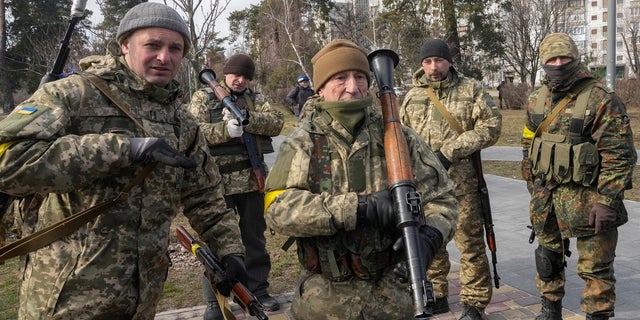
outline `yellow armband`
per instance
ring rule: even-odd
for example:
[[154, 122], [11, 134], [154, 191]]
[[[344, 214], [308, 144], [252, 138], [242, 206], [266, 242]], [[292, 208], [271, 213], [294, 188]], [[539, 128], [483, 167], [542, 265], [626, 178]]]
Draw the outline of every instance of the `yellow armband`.
[[6, 151], [13, 143], [11, 140], [10, 142], [6, 142], [2, 144], [0, 144], [0, 157], [2, 157]]
[[535, 132], [531, 131], [526, 125], [523, 130], [523, 137], [524, 139], [528, 139], [530, 140], [534, 138], [535, 134]]
[[265, 194], [264, 201], [264, 214], [266, 214], [268, 208], [278, 195], [285, 191], [286, 190], [280, 189], [282, 190], [276, 190], [270, 191]]

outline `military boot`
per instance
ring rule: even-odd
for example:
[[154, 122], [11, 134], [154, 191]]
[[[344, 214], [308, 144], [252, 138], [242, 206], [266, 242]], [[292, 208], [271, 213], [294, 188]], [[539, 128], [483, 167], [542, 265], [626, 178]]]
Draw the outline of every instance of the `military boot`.
[[215, 300], [209, 301], [207, 302], [207, 306], [204, 313], [203, 318], [205, 320], [223, 320], [224, 318], [220, 307], [217, 300], [213, 299]]
[[562, 320], [562, 300], [556, 301], [551, 301], [544, 297], [542, 299], [542, 306], [541, 313], [534, 320]]
[[463, 308], [463, 312], [458, 320], [482, 320], [484, 319], [483, 314], [484, 314], [484, 310], [465, 304], [462, 305]]
[[601, 315], [596, 315], [586, 314], [586, 319], [584, 320], [608, 320], [609, 318], [609, 316]]

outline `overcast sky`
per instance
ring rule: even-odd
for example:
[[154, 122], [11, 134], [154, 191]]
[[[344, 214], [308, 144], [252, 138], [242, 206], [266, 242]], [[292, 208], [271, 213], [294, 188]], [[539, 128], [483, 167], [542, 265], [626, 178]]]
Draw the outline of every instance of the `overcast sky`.
[[[252, 5], [256, 5], [260, 3], [260, 0], [232, 0], [216, 23], [216, 31], [220, 32], [221, 37], [227, 36], [229, 32], [229, 23], [227, 19], [230, 13], [236, 11], [248, 8]], [[98, 24], [102, 19], [101, 13], [97, 4], [96, 0], [87, 0], [87, 9], [94, 11], [92, 22], [94, 26]], [[163, 1], [159, 0], [149, 0], [152, 2], [164, 3]], [[171, 5], [171, 1], [168, 1], [169, 5]], [[210, 0], [204, 0], [207, 1], [212, 1]]]

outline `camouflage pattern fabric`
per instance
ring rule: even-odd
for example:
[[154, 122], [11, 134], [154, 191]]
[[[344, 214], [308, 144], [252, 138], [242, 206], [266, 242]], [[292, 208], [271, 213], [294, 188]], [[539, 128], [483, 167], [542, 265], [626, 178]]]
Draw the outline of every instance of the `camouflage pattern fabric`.
[[[206, 89], [195, 91], [188, 109], [197, 118], [209, 146], [214, 148], [218, 145], [225, 143], [235, 143], [242, 149], [244, 145], [239, 138], [230, 138], [221, 114], [223, 108], [220, 101], [216, 99], [212, 99]], [[254, 134], [259, 139], [263, 137], [273, 137], [279, 135], [284, 124], [284, 115], [274, 109], [268, 103], [255, 107], [255, 97], [251, 94], [244, 94], [235, 98], [239, 107], [246, 106], [249, 110], [249, 124], [243, 129], [247, 132]], [[244, 193], [259, 190], [250, 167], [234, 171], [222, 173], [225, 195]], [[222, 167], [249, 160], [248, 154], [238, 154], [218, 155], [213, 157], [217, 164]], [[220, 113], [219, 121], [211, 122], [211, 112]], [[220, 86], [231, 92], [224, 82], [220, 80]], [[251, 99], [249, 103], [242, 101], [246, 99]]]
[[[459, 217], [454, 241], [461, 254], [460, 278], [461, 282], [460, 302], [469, 305], [484, 309], [491, 300], [492, 292], [491, 279], [484, 239], [483, 220], [477, 193], [477, 174], [469, 157], [473, 153], [496, 143], [501, 131], [502, 117], [492, 99], [480, 84], [464, 77], [451, 68], [447, 77], [443, 81], [433, 82], [426, 77], [424, 69], [420, 68], [413, 75], [413, 87], [406, 95], [400, 109], [401, 122], [414, 129], [423, 138], [433, 151], [439, 151], [452, 162], [448, 172], [454, 184], [454, 191], [459, 204]], [[447, 277], [450, 269], [449, 257], [445, 246], [436, 257], [427, 273], [434, 286], [437, 297], [445, 297], [449, 294]], [[465, 131], [460, 135], [440, 113], [430, 99], [426, 92], [429, 87], [435, 91], [441, 103]]]
[[571, 58], [575, 60], [579, 59], [579, 54], [578, 49], [575, 43], [570, 36], [564, 33], [553, 33], [546, 36], [543, 40], [540, 45], [540, 60], [544, 65], [549, 59], [557, 57], [567, 57]]
[[[339, 123], [317, 109], [320, 99], [306, 101], [309, 112], [281, 145], [278, 157], [267, 179], [267, 199], [272, 193], [276, 197], [267, 201], [266, 216], [267, 225], [276, 232], [289, 236], [298, 237], [324, 236], [328, 239], [342, 239], [348, 237], [348, 232], [356, 229], [357, 194], [350, 179], [349, 162], [361, 162], [357, 175], [365, 178], [358, 179], [363, 188], [359, 193], [365, 194], [386, 189], [388, 185], [383, 136], [384, 128], [381, 114], [372, 106], [366, 107], [364, 123], [354, 137]], [[404, 319], [412, 317], [412, 300], [406, 284], [400, 285], [391, 273], [390, 264], [379, 281], [365, 280], [354, 277], [347, 281], [331, 282], [319, 275], [301, 276], [292, 308], [296, 317], [304, 319]], [[452, 184], [437, 158], [413, 130], [403, 127], [407, 139], [417, 191], [421, 194], [426, 223], [436, 228], [442, 233], [445, 242], [450, 240], [454, 233], [457, 216], [457, 203], [452, 193]], [[327, 192], [310, 193], [311, 159], [315, 154], [312, 134], [326, 136], [326, 154], [330, 155], [332, 182]], [[368, 244], [354, 250], [354, 254], [365, 254], [361, 251], [372, 249]], [[371, 236], [381, 239], [386, 235], [379, 231]], [[381, 240], [372, 239], [373, 243], [380, 243]]]
[[[582, 297], [581, 307], [584, 312], [613, 316], [613, 305], [615, 301], [613, 269], [613, 261], [617, 239], [616, 228], [628, 221], [628, 215], [623, 203], [624, 190], [631, 188], [631, 178], [637, 159], [630, 122], [624, 104], [614, 92], [598, 82], [590, 91], [582, 136], [594, 142], [600, 158], [600, 170], [596, 183], [588, 188], [572, 182], [561, 184], [545, 181], [531, 173], [531, 162], [528, 157], [529, 149], [538, 125], [534, 111], [540, 89], [530, 95], [527, 106], [527, 122], [523, 131], [522, 143], [523, 149], [522, 174], [531, 193], [530, 218], [538, 241], [541, 245], [558, 252], [561, 240], [567, 238], [577, 238], [578, 250], [578, 273], [586, 282]], [[594, 227], [589, 225], [588, 216], [594, 203], [601, 203], [614, 208], [617, 214], [616, 220], [607, 226], [598, 234], [594, 235]], [[566, 136], [570, 134], [570, 124], [575, 104], [575, 98], [550, 122], [547, 132]], [[564, 281], [542, 283], [538, 276], [536, 282], [540, 294], [552, 300], [557, 300], [564, 295]], [[547, 115], [567, 92], [550, 89], [543, 114]], [[585, 66], [581, 65], [579, 71], [567, 81], [575, 85], [592, 77]], [[545, 77], [542, 82], [546, 86], [549, 80]]]
[[[96, 219], [72, 234], [26, 256], [21, 291], [19, 319], [153, 319], [169, 266], [168, 247], [171, 221], [182, 207], [191, 225], [217, 255], [244, 254], [236, 217], [225, 205], [218, 169], [209, 158], [206, 142], [198, 130], [197, 122], [178, 101], [181, 95], [175, 82], [166, 89], [159, 88], [132, 74], [118, 58], [109, 55], [88, 57], [80, 61], [81, 68], [104, 79], [117, 97], [127, 102], [133, 115], [151, 136], [163, 138], [173, 147], [196, 161], [198, 166], [192, 171], [159, 164], [140, 186], [134, 187], [124, 202], [110, 208]], [[0, 158], [0, 191], [21, 197], [36, 193], [42, 195], [41, 205], [21, 213], [23, 234], [27, 235], [61, 220], [70, 215], [113, 198], [144, 166], [131, 163], [129, 138], [145, 136], [138, 127], [84, 78], [74, 75], [45, 85], [15, 109], [7, 118], [0, 122], [0, 143], [8, 147]]]

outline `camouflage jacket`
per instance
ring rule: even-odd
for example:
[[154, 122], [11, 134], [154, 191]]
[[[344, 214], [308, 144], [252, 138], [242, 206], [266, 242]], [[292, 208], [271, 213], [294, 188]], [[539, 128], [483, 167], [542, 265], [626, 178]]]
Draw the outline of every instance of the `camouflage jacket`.
[[[412, 128], [423, 138], [433, 151], [439, 151], [452, 163], [449, 173], [453, 181], [456, 194], [466, 194], [477, 191], [477, 176], [469, 157], [473, 153], [496, 143], [500, 135], [502, 122], [502, 117], [492, 99], [479, 83], [459, 75], [451, 67], [447, 79], [440, 82], [433, 83], [428, 80], [423, 69], [421, 68], [413, 74], [413, 87], [406, 95], [400, 109], [400, 114], [402, 123]], [[427, 94], [427, 87], [433, 88], [441, 103], [463, 129], [463, 133], [459, 134], [441, 114]]]
[[[230, 138], [226, 126], [226, 121], [222, 120], [223, 105], [214, 95], [210, 87], [195, 91], [188, 109], [197, 119], [216, 162], [220, 168], [226, 195], [250, 192], [258, 190], [251, 166], [246, 165], [249, 160], [244, 144], [240, 138]], [[279, 135], [284, 124], [284, 116], [266, 103], [261, 106], [255, 106], [255, 97], [249, 88], [245, 93], [237, 96], [231, 95], [232, 99], [237, 102], [239, 108], [243, 109], [244, 105], [248, 110], [249, 124], [244, 128], [244, 132], [255, 134], [261, 158], [264, 153], [274, 152], [270, 137]], [[231, 93], [231, 91], [222, 80], [219, 85]], [[262, 166], [266, 169], [264, 162]]]
[[[530, 95], [527, 105], [527, 122], [523, 131], [522, 143], [523, 151], [522, 174], [532, 195], [532, 217], [543, 212], [536, 212], [536, 207], [542, 207], [551, 196], [554, 200], [556, 214], [565, 219], [561, 229], [564, 237], [581, 236], [592, 234], [594, 229], [588, 226], [588, 215], [595, 202], [614, 207], [619, 214], [613, 226], [619, 226], [628, 220], [627, 213], [622, 201], [624, 197], [624, 190], [631, 188], [632, 172], [635, 166], [637, 159], [630, 122], [625, 106], [619, 97], [610, 89], [598, 82], [591, 90], [587, 102], [587, 111], [581, 135], [594, 143], [600, 158], [600, 169], [597, 181], [591, 187], [584, 187], [572, 182], [560, 185], [545, 185], [544, 180], [531, 175], [531, 163], [528, 158], [529, 149], [539, 124], [534, 121], [534, 111], [541, 88]], [[545, 132], [568, 136], [576, 100], [572, 99], [550, 123]], [[560, 101], [567, 92], [555, 92], [551, 90], [547, 97], [544, 114], [547, 115]], [[593, 77], [584, 66], [577, 74], [574, 86]], [[547, 215], [539, 217], [539, 224], [544, 224]], [[542, 83], [545, 87], [547, 82], [545, 77]]]
[[[364, 124], [356, 136], [351, 136], [347, 130], [325, 112], [321, 112], [313, 107], [317, 99], [307, 101], [306, 107], [312, 109], [282, 144], [276, 161], [267, 179], [265, 200], [267, 225], [276, 232], [289, 236], [300, 237], [325, 236], [339, 238], [344, 237], [345, 233], [356, 229], [357, 194], [368, 194], [388, 188], [387, 170], [384, 154], [384, 126], [381, 114], [372, 105], [366, 109]], [[457, 220], [457, 202], [452, 193], [452, 184], [436, 157], [413, 130], [403, 127], [407, 139], [417, 191], [420, 193], [427, 224], [436, 228], [442, 233], [445, 244], [449, 241], [454, 233]], [[318, 157], [318, 152], [330, 156], [331, 181], [329, 186], [325, 186], [326, 192], [312, 193], [310, 178], [319, 172], [312, 172], [312, 157]], [[311, 134], [325, 136], [327, 142], [326, 151], [316, 150]], [[351, 182], [354, 180], [360, 181], [357, 186]]]
[[[106, 81], [113, 94], [128, 104], [131, 112], [151, 136], [163, 138], [173, 147], [198, 162], [196, 169], [188, 170], [159, 164], [140, 186], [133, 187], [125, 201], [109, 208], [96, 219], [73, 233], [27, 256], [21, 295], [21, 318], [89, 319], [110, 318], [152, 319], [162, 292], [169, 265], [168, 247], [171, 222], [181, 208], [191, 225], [218, 255], [244, 254], [236, 216], [226, 208], [220, 176], [208, 153], [206, 142], [199, 132], [196, 120], [179, 103], [180, 92], [176, 83], [169, 84], [171, 89], [161, 89], [132, 74], [117, 57], [109, 55], [87, 57], [80, 61], [82, 70], [96, 75]], [[43, 198], [41, 205], [32, 212], [23, 212], [23, 234], [27, 235], [61, 220], [70, 215], [113, 198], [143, 169], [143, 164], [133, 164], [130, 159], [130, 137], [144, 137], [142, 130], [81, 75], [72, 76], [45, 84], [0, 123], [0, 191], [17, 196], [39, 193]]]

